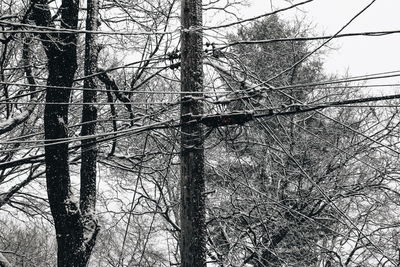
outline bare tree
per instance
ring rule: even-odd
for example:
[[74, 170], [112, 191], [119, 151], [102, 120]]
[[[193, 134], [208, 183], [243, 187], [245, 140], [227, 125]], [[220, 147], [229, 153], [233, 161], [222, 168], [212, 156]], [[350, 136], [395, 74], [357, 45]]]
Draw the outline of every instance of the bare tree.
[[[95, 170], [95, 155], [87, 156], [87, 154], [82, 155], [85, 161], [84, 167], [87, 172], [82, 173], [81, 207], [78, 206], [71, 190], [71, 183], [69, 169], [69, 155], [68, 142], [57, 143], [57, 139], [62, 140], [68, 137], [68, 113], [71, 91], [77, 66], [77, 37], [75, 33], [67, 32], [61, 33], [57, 32], [48, 34], [42, 32], [40, 36], [48, 61], [48, 73], [46, 95], [46, 104], [44, 112], [44, 126], [46, 143], [45, 150], [46, 178], [48, 198], [55, 226], [58, 246], [58, 266], [87, 266], [92, 249], [95, 243], [98, 227], [94, 217], [95, 196], [96, 192], [91, 191], [95, 182], [95, 172], [87, 169], [88, 165]], [[70, 30], [77, 29], [78, 21], [79, 1], [73, 0], [64, 0], [60, 9], [61, 29]], [[54, 19], [51, 14], [49, 6], [47, 1], [36, 1], [33, 8], [32, 17], [35, 21], [37, 26], [55, 28]], [[86, 54], [89, 58], [85, 69], [89, 74], [96, 62], [96, 55], [88, 48]], [[90, 29], [96, 21], [96, 3], [88, 20]], [[90, 134], [92, 131], [84, 129], [83, 135]], [[89, 118], [93, 117], [92, 113], [88, 112]], [[86, 41], [92, 41], [89, 35]], [[93, 101], [92, 96], [89, 95], [90, 101]], [[92, 48], [92, 43], [87, 45]], [[88, 127], [94, 127], [90, 123]], [[89, 153], [96, 150], [91, 149]]]

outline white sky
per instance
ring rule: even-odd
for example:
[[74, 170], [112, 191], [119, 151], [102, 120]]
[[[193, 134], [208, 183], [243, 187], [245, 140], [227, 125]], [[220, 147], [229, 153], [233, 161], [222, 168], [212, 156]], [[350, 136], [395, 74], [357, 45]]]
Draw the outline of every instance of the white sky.
[[[331, 52], [325, 56], [325, 68], [329, 73], [344, 74], [348, 68], [350, 75], [362, 75], [370, 73], [375, 73], [400, 69], [400, 33], [382, 37], [356, 37], [344, 38], [332, 41], [330, 45], [338, 49]], [[300, 18], [306, 16], [307, 20], [316, 25], [315, 33], [329, 35], [335, 33], [351, 19], [356, 14], [364, 8], [372, 0], [313, 0], [315, 1], [300, 7], [304, 14], [299, 10], [292, 12], [285, 12], [284, 18], [296, 16]], [[386, 30], [400, 30], [400, 0], [377, 0], [373, 5], [345, 29], [343, 33], [350, 32], [375, 31]], [[249, 0], [254, 5], [242, 15], [246, 17], [264, 13], [270, 11], [271, 3], [277, 8], [282, 5], [282, 0]], [[295, 0], [295, 4], [302, 0]]]

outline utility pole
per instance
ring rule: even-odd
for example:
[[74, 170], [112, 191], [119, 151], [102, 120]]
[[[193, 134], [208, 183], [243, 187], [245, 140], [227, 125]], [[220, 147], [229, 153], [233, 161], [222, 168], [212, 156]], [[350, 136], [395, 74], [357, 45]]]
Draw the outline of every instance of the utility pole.
[[[181, 229], [180, 243], [181, 263], [181, 267], [206, 267], [206, 236], [205, 213], [205, 196], [203, 130], [201, 123], [187, 123], [190, 119], [191, 115], [203, 114], [203, 106], [201, 102], [191, 97], [196, 96], [200, 96], [203, 91], [202, 30], [202, 4], [201, 0], [182, 0], [181, 7], [181, 24], [182, 28], [181, 41], [181, 89], [182, 93], [181, 116], [181, 213], [180, 219]], [[191, 91], [200, 93], [194, 95], [189, 93], [184, 94]]]

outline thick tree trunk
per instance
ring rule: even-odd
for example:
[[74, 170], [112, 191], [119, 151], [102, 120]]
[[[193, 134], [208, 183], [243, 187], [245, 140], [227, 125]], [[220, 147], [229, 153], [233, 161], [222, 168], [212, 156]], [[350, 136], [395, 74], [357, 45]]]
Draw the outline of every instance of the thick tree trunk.
[[[48, 74], [46, 94], [46, 104], [44, 112], [44, 122], [46, 146], [45, 151], [46, 174], [47, 190], [50, 207], [55, 226], [58, 246], [58, 267], [86, 267], [91, 253], [97, 231], [96, 222], [87, 220], [82, 214], [71, 192], [71, 185], [68, 160], [69, 156], [68, 143], [51, 144], [58, 141], [56, 139], [68, 138], [68, 104], [72, 85], [77, 65], [77, 38], [75, 33], [55, 33], [50, 35], [46, 34], [40, 34], [41, 39], [48, 59]], [[76, 29], [78, 21], [79, 0], [63, 0], [61, 10], [61, 29]], [[33, 11], [33, 16], [38, 26], [53, 26], [50, 11], [46, 0], [38, 0]], [[91, 234], [86, 233], [91, 230]]]
[[[205, 203], [204, 159], [203, 138], [203, 131], [202, 127], [199, 123], [191, 124], [185, 124], [191, 117], [187, 115], [196, 115], [204, 113], [202, 103], [191, 99], [191, 94], [182, 94], [183, 103], [181, 106], [181, 120], [183, 124], [181, 128], [181, 234], [180, 250], [181, 256], [181, 267], [188, 267], [206, 266], [206, 244]], [[201, 0], [183, 0], [181, 14], [182, 35], [181, 54], [181, 88], [182, 92], [194, 91], [199, 92], [203, 92], [202, 37], [202, 5]]]
[[[51, 39], [45, 41], [45, 47], [48, 59], [48, 78], [47, 83], [49, 86], [46, 91], [46, 104], [44, 112], [44, 123], [46, 144], [45, 151], [46, 175], [47, 189], [50, 206], [56, 230], [58, 249], [58, 257], [57, 261], [59, 267], [85, 266], [83, 263], [83, 254], [85, 250], [81, 248], [83, 238], [82, 223], [80, 219], [80, 213], [78, 208], [72, 197], [69, 171], [68, 154], [68, 143], [54, 145], [50, 145], [53, 139], [60, 139], [68, 137], [68, 104], [70, 97], [70, 89], [62, 89], [54, 88], [54, 86], [71, 87], [77, 66], [76, 43], [76, 36], [73, 34], [60, 34], [58, 43], [52, 43]], [[75, 0], [71, 0], [63, 1], [63, 8], [61, 12], [70, 14], [64, 23], [69, 23], [68, 28], [76, 29], [76, 21], [72, 18], [77, 18], [78, 4]], [[53, 103], [65, 103], [63, 104], [51, 104]], [[41, 5], [38, 9], [43, 8]]]

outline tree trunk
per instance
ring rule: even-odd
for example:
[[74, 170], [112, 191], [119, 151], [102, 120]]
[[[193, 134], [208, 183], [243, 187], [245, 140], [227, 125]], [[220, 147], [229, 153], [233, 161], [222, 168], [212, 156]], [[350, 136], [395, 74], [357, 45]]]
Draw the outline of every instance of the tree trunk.
[[[85, 240], [90, 241], [86, 244], [86, 256], [88, 261], [93, 249], [99, 228], [95, 215], [95, 210], [97, 190], [96, 177], [97, 151], [96, 137], [82, 140], [81, 154], [80, 205], [81, 214], [85, 224], [84, 233]], [[92, 90], [83, 91], [83, 103], [96, 103], [96, 87], [95, 78], [90, 76], [97, 71], [98, 56], [99, 50], [97, 44], [97, 35], [89, 32], [97, 31], [99, 23], [98, 13], [99, 11], [99, 0], [87, 0], [87, 9], [86, 28], [87, 32], [85, 38], [85, 56], [84, 75], [88, 77], [84, 81], [84, 87]], [[96, 131], [97, 109], [94, 104], [83, 105], [82, 116], [82, 136], [94, 135]]]
[[[41, 39], [48, 59], [48, 75], [46, 93], [46, 104], [44, 112], [44, 122], [46, 146], [45, 153], [47, 193], [56, 231], [58, 247], [57, 262], [59, 267], [83, 267], [87, 266], [91, 251], [94, 245], [94, 241], [98, 230], [94, 221], [90, 221], [83, 217], [79, 208], [72, 194], [68, 160], [69, 154], [67, 142], [54, 144], [55, 139], [63, 139], [68, 137], [68, 104], [75, 73], [77, 66], [77, 38], [75, 33], [64, 33], [40, 34]], [[79, 0], [63, 0], [61, 8], [61, 29], [77, 29], [79, 5]], [[54, 27], [49, 7], [46, 0], [39, 0], [34, 7], [32, 15], [38, 26]], [[91, 234], [86, 233], [91, 230]]]
[[[86, 29], [87, 31], [85, 39], [85, 58], [84, 75], [88, 77], [84, 81], [84, 88], [92, 89], [83, 91], [83, 103], [96, 103], [96, 88], [95, 77], [89, 77], [97, 71], [98, 48], [95, 34], [90, 33], [90, 31], [96, 31], [98, 27], [98, 0], [88, 0], [87, 7]], [[91, 217], [94, 213], [96, 200], [96, 168], [97, 154], [96, 137], [82, 140], [81, 156], [82, 160], [81, 167], [80, 208], [83, 215]], [[82, 136], [94, 135], [96, 126], [97, 114], [97, 109], [95, 105], [91, 104], [83, 105], [82, 116]]]
[[[180, 246], [181, 260], [181, 267], [188, 267], [206, 266], [206, 240], [205, 207], [204, 156], [203, 139], [203, 131], [202, 126], [198, 123], [192, 123], [186, 124], [190, 119], [190, 115], [196, 115], [204, 113], [202, 103], [191, 99], [191, 93], [182, 94], [183, 102], [181, 106], [181, 121], [183, 124], [181, 128], [181, 238]], [[181, 12], [182, 37], [181, 52], [181, 88], [182, 92], [194, 91], [199, 92], [203, 92], [202, 37], [202, 4], [200, 0], [183, 0]]]

